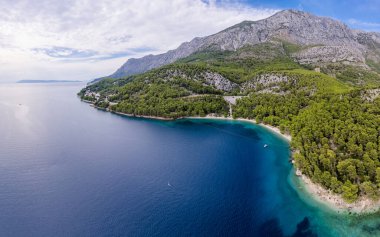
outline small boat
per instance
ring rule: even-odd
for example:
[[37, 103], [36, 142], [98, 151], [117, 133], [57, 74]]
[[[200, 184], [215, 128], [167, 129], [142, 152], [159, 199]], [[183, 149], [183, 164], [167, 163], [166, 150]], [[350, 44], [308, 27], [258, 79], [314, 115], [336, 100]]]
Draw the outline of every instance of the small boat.
[[168, 182], [168, 186], [171, 187], [173, 186]]
[[264, 148], [268, 147], [267, 143], [266, 145], [265, 143]]

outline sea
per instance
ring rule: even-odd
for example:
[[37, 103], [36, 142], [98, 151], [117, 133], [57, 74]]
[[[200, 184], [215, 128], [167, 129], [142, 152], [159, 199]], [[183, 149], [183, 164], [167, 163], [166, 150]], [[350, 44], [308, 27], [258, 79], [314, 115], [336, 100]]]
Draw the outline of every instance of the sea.
[[0, 236], [164, 236], [267, 236], [272, 237], [293, 236], [297, 237], [316, 236], [380, 236], [380, 214], [360, 215], [336, 213], [307, 194], [294, 172], [290, 159], [290, 144], [280, 136], [261, 126], [246, 122], [204, 119], [183, 119], [175, 121], [163, 121], [125, 117], [96, 109], [81, 101], [76, 94], [85, 85], [80, 83], [44, 84], [0, 84]]

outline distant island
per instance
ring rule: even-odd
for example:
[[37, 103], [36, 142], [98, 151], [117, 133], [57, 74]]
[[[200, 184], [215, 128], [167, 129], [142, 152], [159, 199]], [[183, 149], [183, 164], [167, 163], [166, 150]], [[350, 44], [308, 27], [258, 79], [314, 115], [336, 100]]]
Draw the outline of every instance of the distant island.
[[17, 83], [74, 83], [83, 82], [81, 81], [77, 81], [79, 80], [74, 81], [66, 80], [19, 80], [21, 81], [17, 81]]

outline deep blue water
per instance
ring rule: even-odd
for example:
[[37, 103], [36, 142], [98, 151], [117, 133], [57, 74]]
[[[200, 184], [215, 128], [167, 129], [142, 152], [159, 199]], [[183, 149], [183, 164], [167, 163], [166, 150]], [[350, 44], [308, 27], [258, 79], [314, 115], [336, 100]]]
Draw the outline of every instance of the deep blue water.
[[[361, 236], [362, 228], [356, 226], [357, 220], [329, 213], [298, 192], [289, 160], [289, 143], [262, 127], [243, 122], [199, 120], [184, 120], [169, 122], [128, 118], [95, 109], [80, 101], [76, 96], [82, 85], [0, 85], [0, 236], [308, 236], [344, 236]], [[370, 229], [367, 233], [378, 233], [376, 218], [363, 221]]]

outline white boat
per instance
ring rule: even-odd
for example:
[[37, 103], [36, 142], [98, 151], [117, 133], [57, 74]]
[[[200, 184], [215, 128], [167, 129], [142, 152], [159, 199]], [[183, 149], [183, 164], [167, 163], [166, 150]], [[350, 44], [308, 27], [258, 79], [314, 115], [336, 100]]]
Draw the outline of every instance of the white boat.
[[269, 145], [265, 144], [264, 147], [265, 148]]

